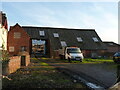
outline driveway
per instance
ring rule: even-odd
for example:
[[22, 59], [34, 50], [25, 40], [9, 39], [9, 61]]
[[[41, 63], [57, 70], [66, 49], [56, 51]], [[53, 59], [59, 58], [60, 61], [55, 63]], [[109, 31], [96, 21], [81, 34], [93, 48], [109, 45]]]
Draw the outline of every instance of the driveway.
[[[115, 84], [116, 78], [116, 69], [111, 67], [111, 65], [107, 64], [70, 64], [63, 67], [74, 72], [80, 75], [81, 75], [81, 77], [85, 78], [89, 80], [91, 80], [89, 81], [96, 83], [94, 81], [96, 80], [98, 83], [99, 84], [106, 88], [108, 88]], [[90, 79], [91, 78], [93, 79]]]
[[91, 63], [87, 64], [79, 63], [60, 63], [56, 62], [55, 64], [55, 62], [51, 62], [47, 61], [49, 64], [58, 68], [63, 68], [72, 72], [76, 72], [75, 73], [80, 75], [82, 77], [88, 80], [89, 81], [93, 82], [94, 83], [100, 84], [101, 85], [105, 88], [108, 88], [115, 84], [117, 75], [116, 74], [117, 68], [116, 70], [116, 65], [113, 63], [99, 63], [95, 64]]

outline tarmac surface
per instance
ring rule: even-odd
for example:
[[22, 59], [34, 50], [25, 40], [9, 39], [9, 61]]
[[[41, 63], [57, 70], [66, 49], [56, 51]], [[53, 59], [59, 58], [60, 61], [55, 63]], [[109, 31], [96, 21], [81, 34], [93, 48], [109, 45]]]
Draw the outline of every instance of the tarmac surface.
[[89, 78], [91, 78], [93, 79], [89, 81], [94, 82], [96, 80], [98, 83], [99, 84], [106, 88], [108, 88], [114, 85], [116, 81], [116, 69], [111, 68], [108, 64], [72, 64], [64, 67], [70, 70], [79, 74], [79, 75], [83, 74], [83, 78], [85, 78], [89, 80]]
[[116, 83], [117, 75], [117, 67], [116, 69], [115, 64], [111, 63], [103, 63], [91, 64], [90, 62], [90, 64], [74, 63], [48, 63], [51, 65], [57, 67], [55, 68], [60, 68], [68, 70], [75, 73], [79, 75], [83, 78], [91, 82], [95, 83], [104, 87], [104, 88], [108, 88], [112, 86]]

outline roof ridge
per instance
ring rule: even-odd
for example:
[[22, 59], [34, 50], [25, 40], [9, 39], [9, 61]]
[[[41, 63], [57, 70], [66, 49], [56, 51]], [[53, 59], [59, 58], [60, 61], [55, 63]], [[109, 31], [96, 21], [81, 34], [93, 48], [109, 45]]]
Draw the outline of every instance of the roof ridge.
[[59, 29], [72, 30], [82, 30], [89, 31], [93, 31], [91, 30], [95, 31], [95, 29], [84, 29], [72, 28], [65, 28], [53, 27], [43, 27], [31, 26], [22, 26], [22, 28], [35, 28], [48, 29]]

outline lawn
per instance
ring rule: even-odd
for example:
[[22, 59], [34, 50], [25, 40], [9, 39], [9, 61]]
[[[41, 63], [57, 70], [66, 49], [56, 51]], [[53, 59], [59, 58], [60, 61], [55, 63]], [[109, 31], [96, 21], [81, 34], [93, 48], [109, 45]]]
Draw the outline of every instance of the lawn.
[[97, 59], [85, 58], [83, 61], [83, 63], [114, 63], [113, 60], [109, 59]]
[[8, 76], [11, 79], [9, 80], [5, 78], [2, 81], [3, 89], [6, 88], [16, 89], [17, 87], [17, 89], [22, 88], [87, 88], [82, 84], [77, 82], [73, 82], [77, 80], [75, 80], [66, 75], [63, 74], [63, 73], [56, 70], [55, 67], [51, 66], [47, 63], [43, 62], [42, 61], [35, 58], [30, 61], [32, 62], [30, 66], [22, 68], [18, 70], [14, 73]]

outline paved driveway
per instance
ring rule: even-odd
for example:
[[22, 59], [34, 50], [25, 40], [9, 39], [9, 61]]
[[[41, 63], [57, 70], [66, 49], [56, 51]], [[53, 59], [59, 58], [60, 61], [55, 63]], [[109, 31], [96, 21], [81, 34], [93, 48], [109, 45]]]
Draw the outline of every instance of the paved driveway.
[[[115, 84], [116, 78], [116, 71], [115, 67], [114, 69], [112, 65], [108, 64], [70, 64], [63, 67], [66, 68], [72, 71], [77, 73], [82, 76], [84, 77], [82, 78], [88, 77], [86, 79], [92, 78], [93, 79], [99, 82], [102, 86], [106, 88], [110, 87]], [[91, 81], [95, 82], [92, 80], [91, 80]]]
[[84, 78], [89, 79], [87, 80], [91, 80], [91, 82], [94, 82], [95, 80], [99, 82], [98, 83], [102, 85], [103, 87], [108, 88], [115, 84], [116, 80], [116, 72], [117, 70], [115, 66], [117, 66], [113, 63], [105, 63], [93, 64], [89, 63], [91, 64], [76, 63], [62, 63], [48, 62], [50, 65], [55, 66], [58, 68], [64, 68], [71, 71], [76, 73], [83, 77]]

